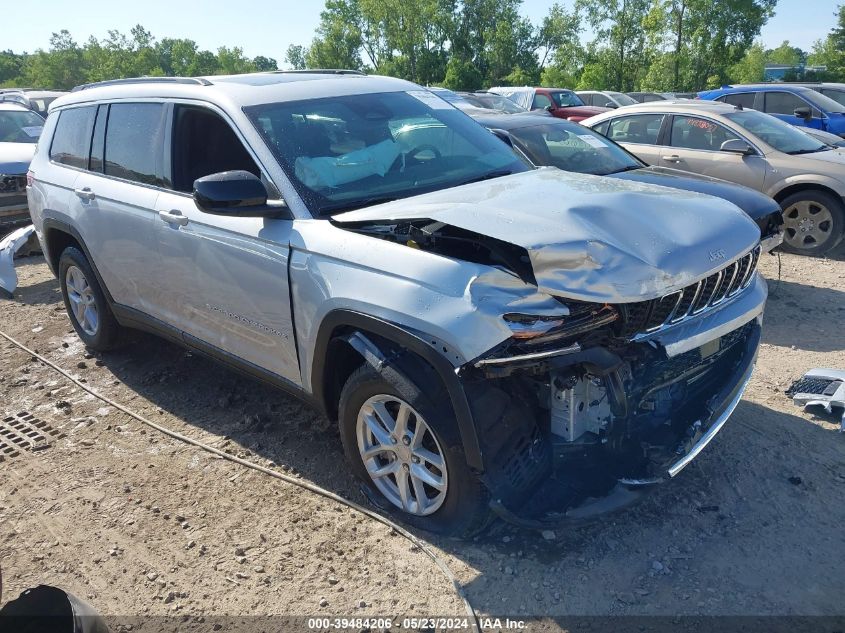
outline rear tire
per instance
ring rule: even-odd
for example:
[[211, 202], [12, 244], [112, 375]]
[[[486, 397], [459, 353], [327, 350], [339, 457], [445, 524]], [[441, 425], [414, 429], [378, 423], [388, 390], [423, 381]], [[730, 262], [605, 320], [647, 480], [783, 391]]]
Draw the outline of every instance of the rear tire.
[[837, 246], [842, 239], [845, 228], [845, 209], [841, 200], [823, 191], [808, 190], [798, 192], [787, 197], [781, 202], [784, 218], [784, 239], [781, 249], [787, 252], [804, 255], [823, 255]]
[[68, 247], [62, 253], [59, 259], [58, 272], [62, 295], [69, 318], [79, 337], [88, 348], [97, 351], [107, 351], [120, 345], [125, 340], [125, 330], [117, 322], [112, 312], [107, 299], [92, 268], [83, 253], [75, 247]]
[[[468, 468], [450, 398], [441, 384], [435, 384], [423, 373], [414, 376], [415, 381], [391, 367], [378, 371], [367, 363], [352, 373], [341, 391], [339, 406], [339, 427], [345, 454], [353, 471], [364, 483], [370, 493], [380, 498], [399, 519], [415, 527], [443, 535], [468, 537], [482, 530], [489, 520], [488, 493], [476, 474]], [[401, 492], [402, 481], [406, 482], [404, 496]]]

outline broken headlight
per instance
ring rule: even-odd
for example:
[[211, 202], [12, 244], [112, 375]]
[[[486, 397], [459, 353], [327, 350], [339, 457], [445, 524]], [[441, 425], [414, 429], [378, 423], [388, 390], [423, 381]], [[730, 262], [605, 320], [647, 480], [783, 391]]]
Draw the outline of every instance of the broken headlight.
[[566, 302], [570, 314], [549, 316], [532, 314], [510, 313], [503, 315], [504, 320], [510, 329], [514, 340], [531, 347], [567, 339], [612, 323], [619, 319], [619, 313], [615, 307], [605, 304], [578, 302]]

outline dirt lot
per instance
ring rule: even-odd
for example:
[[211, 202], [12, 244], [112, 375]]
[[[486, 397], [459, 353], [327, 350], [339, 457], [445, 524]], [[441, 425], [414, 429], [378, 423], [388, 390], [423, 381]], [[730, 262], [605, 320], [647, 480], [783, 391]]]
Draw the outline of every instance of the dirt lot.
[[[463, 615], [462, 606], [431, 560], [404, 539], [355, 512], [161, 435], [89, 396], [5, 341], [0, 344], [2, 415], [30, 411], [65, 435], [48, 449], [0, 462], [0, 558], [6, 600], [41, 582], [62, 586], [91, 601], [103, 614], [184, 614], [193, 623], [216, 614]], [[500, 524], [472, 543], [425, 537], [443, 554], [480, 614], [523, 615], [845, 615], [845, 436], [833, 419], [816, 417], [793, 406], [783, 390], [807, 369], [819, 366], [845, 368], [845, 249], [829, 260], [784, 256], [781, 283], [773, 281], [758, 368], [746, 397], [717, 439], [678, 479], [662, 486], [636, 507], [597, 525], [557, 531], [553, 539]], [[91, 356], [76, 338], [61, 305], [58, 286], [40, 257], [19, 260], [20, 286], [13, 300], [0, 302], [0, 328], [116, 400], [159, 423], [265, 465], [270, 464], [365, 504], [344, 464], [335, 426], [297, 401], [147, 335], [120, 352]], [[770, 280], [777, 277], [777, 259], [765, 257], [761, 268]]]

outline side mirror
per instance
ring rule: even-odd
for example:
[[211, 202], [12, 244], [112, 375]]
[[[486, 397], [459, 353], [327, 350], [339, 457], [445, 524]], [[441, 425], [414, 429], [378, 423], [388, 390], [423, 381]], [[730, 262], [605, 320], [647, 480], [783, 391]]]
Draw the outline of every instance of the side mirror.
[[267, 190], [259, 178], [247, 171], [237, 170], [216, 173], [194, 180], [193, 198], [198, 208], [206, 213], [238, 217], [292, 218], [291, 214], [282, 201], [267, 201]]
[[808, 121], [812, 119], [812, 113], [810, 107], [799, 107], [794, 109], [794, 114], [795, 116], [804, 120]]
[[490, 131], [494, 135], [512, 148], [513, 148], [513, 142], [511, 137], [509, 133], [505, 130], [498, 128], [491, 128]]
[[720, 147], [720, 151], [745, 155], [751, 155], [755, 153], [754, 149], [745, 142], [739, 139], [731, 139], [723, 142]]
[[552, 113], [555, 109], [555, 107], [552, 103], [544, 108], [544, 110], [550, 113]]
[[618, 105], [616, 103], [612, 102], [607, 102], [604, 107], [612, 109], [617, 109], [618, 107]]

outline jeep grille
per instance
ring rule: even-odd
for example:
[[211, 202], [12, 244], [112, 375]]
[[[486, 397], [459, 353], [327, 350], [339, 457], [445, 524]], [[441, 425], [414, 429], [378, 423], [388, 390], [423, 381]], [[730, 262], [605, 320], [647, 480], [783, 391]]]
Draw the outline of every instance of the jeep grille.
[[657, 299], [620, 305], [624, 315], [623, 335], [632, 338], [639, 334], [655, 332], [665, 327], [679, 323], [693, 316], [697, 316], [717, 306], [727, 299], [734, 297], [751, 284], [761, 251], [759, 244], [753, 250], [717, 272], [685, 288]]

